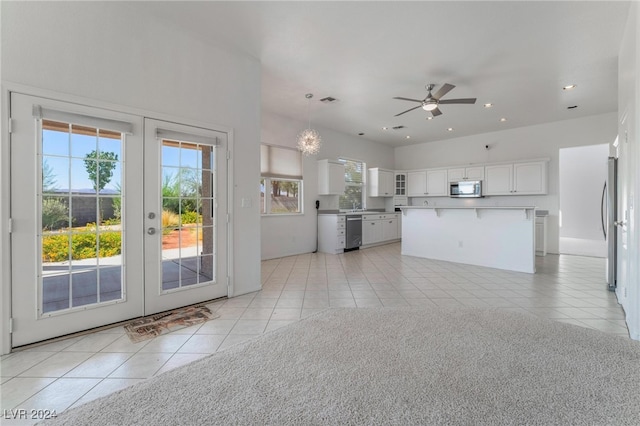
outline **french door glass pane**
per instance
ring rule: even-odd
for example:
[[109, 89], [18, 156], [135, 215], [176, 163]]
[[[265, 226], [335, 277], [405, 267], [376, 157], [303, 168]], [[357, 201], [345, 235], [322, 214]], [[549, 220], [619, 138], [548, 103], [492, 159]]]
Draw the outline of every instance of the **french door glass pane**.
[[215, 172], [213, 168], [215, 152], [212, 145], [170, 140], [162, 140], [162, 291], [172, 290], [213, 281], [215, 274], [214, 260], [215, 238], [214, 214], [215, 192]]
[[123, 269], [122, 256], [123, 244], [121, 183], [122, 179], [122, 151], [123, 135], [115, 132], [47, 120], [42, 120], [41, 166], [42, 184], [39, 193], [41, 220], [40, 247], [41, 255], [41, 313], [47, 313], [114, 300], [123, 299]]

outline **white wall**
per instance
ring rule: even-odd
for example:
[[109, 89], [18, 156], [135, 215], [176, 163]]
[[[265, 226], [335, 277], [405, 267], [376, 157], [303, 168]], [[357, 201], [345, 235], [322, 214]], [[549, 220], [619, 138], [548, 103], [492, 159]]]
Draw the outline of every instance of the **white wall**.
[[607, 179], [608, 168], [609, 144], [594, 145], [559, 149], [559, 206], [561, 214], [561, 222], [559, 232], [561, 253], [602, 257], [607, 257], [607, 247], [602, 228], [601, 205], [604, 185]]
[[[260, 63], [254, 58], [208, 45], [192, 37], [184, 30], [159, 21], [124, 2], [1, 2], [2, 82], [5, 88], [14, 83], [92, 101], [97, 106], [112, 105], [154, 113], [160, 116], [232, 128], [235, 147], [233, 162], [235, 166], [234, 181], [234, 257], [233, 274], [236, 295], [260, 289], [260, 248], [256, 241], [260, 234], [260, 218], [256, 209], [241, 209], [239, 203], [241, 198], [257, 196], [255, 191], [259, 176], [260, 105]], [[7, 275], [3, 274], [3, 300], [8, 287]], [[3, 102], [2, 121], [8, 116], [7, 105]], [[6, 243], [8, 236], [2, 226], [2, 242]], [[2, 201], [8, 199], [8, 194], [2, 193]], [[4, 251], [3, 266], [7, 257]]]
[[[539, 158], [549, 158], [548, 196], [494, 196], [471, 200], [459, 200], [441, 197], [413, 199], [413, 205], [421, 205], [425, 199], [432, 205], [466, 205], [535, 206], [540, 209], [549, 210], [548, 227], [548, 253], [559, 253], [558, 213], [559, 207], [559, 148], [607, 143], [614, 140], [616, 135], [616, 112], [600, 115], [549, 123], [434, 142], [395, 148], [395, 168], [404, 170], [484, 163], [501, 162]], [[489, 144], [489, 150], [484, 148]]]
[[[320, 133], [322, 140], [320, 152], [316, 156], [305, 157], [303, 167], [304, 203], [302, 215], [262, 216], [261, 238], [262, 259], [271, 259], [290, 255], [313, 252], [316, 248], [316, 219], [315, 200], [320, 200], [320, 210], [338, 209], [338, 196], [317, 196], [317, 169], [316, 160], [321, 159], [335, 159], [343, 157], [365, 161], [368, 167], [379, 167], [393, 169], [394, 159], [393, 148], [355, 136], [316, 126], [311, 126]], [[309, 123], [296, 121], [264, 110], [262, 116], [262, 143], [292, 147], [296, 147], [296, 137], [299, 132], [307, 127]], [[391, 199], [367, 197], [367, 209], [383, 209], [392, 207]], [[258, 194], [258, 182], [256, 179], [255, 189]]]
[[626, 219], [628, 225], [619, 233], [618, 252], [619, 256], [618, 269], [618, 287], [616, 293], [625, 310], [627, 324], [632, 338], [640, 341], [640, 212], [635, 207], [635, 200], [640, 199], [640, 137], [638, 115], [640, 100], [640, 9], [637, 2], [632, 2], [620, 50], [618, 68], [619, 72], [618, 93], [618, 121], [619, 149], [611, 151], [619, 155], [618, 219]]

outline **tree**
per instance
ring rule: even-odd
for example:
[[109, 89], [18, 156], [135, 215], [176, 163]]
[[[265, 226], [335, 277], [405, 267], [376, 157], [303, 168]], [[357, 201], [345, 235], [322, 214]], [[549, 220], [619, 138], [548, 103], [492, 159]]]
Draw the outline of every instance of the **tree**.
[[56, 176], [52, 167], [48, 163], [47, 159], [45, 158], [42, 165], [42, 188], [43, 192], [51, 192], [57, 190], [57, 183]]
[[[118, 155], [112, 152], [107, 151], [98, 153], [98, 152], [94, 150], [86, 155], [84, 161], [86, 170], [93, 184], [93, 188], [98, 195], [110, 181], [113, 176], [113, 172], [116, 167], [118, 159]], [[97, 224], [102, 223], [102, 200], [99, 196], [99, 210], [97, 213]]]
[[112, 152], [98, 152], [94, 150], [86, 155], [84, 161], [86, 170], [93, 184], [93, 189], [98, 193], [108, 184], [113, 176], [113, 172], [116, 167], [118, 159], [118, 155]]

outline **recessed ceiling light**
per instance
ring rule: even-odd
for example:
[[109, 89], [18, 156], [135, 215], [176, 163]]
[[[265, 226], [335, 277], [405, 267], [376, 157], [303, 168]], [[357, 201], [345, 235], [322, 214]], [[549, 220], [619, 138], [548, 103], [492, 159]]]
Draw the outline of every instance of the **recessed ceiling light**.
[[382, 130], [388, 130], [388, 127], [382, 127]]
[[454, 129], [450, 127], [451, 128], [447, 128], [447, 131], [451, 131], [450, 132], [454, 130]]
[[433, 118], [433, 116], [429, 116], [425, 119], [430, 120], [434, 119]]
[[489, 108], [493, 106], [493, 104], [491, 103], [485, 103], [484, 106], [485, 108]]
[[507, 119], [503, 117], [501, 119], [500, 117], [500, 122], [504, 122], [508, 120]]
[[575, 88], [576, 86], [575, 84], [571, 84], [571, 85], [564, 86], [563, 89], [564, 90], [571, 90]]
[[408, 135], [407, 134], [406, 139], [410, 139], [410, 136]]

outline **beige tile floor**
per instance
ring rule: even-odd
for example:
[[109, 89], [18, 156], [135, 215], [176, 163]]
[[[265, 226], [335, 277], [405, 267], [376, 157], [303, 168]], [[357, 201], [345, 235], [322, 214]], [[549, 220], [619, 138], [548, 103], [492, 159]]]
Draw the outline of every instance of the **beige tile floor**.
[[623, 311], [604, 283], [604, 259], [553, 255], [537, 258], [537, 273], [532, 275], [473, 266], [401, 256], [398, 243], [338, 255], [306, 254], [262, 262], [262, 291], [226, 300], [215, 301], [207, 306], [221, 315], [217, 319], [144, 342], [130, 343], [121, 326], [15, 352], [0, 358], [1, 424], [32, 424], [33, 420], [13, 421], [18, 409], [54, 410], [60, 412], [200, 358], [278, 328], [325, 309], [337, 307], [470, 306], [511, 310], [628, 337]]

